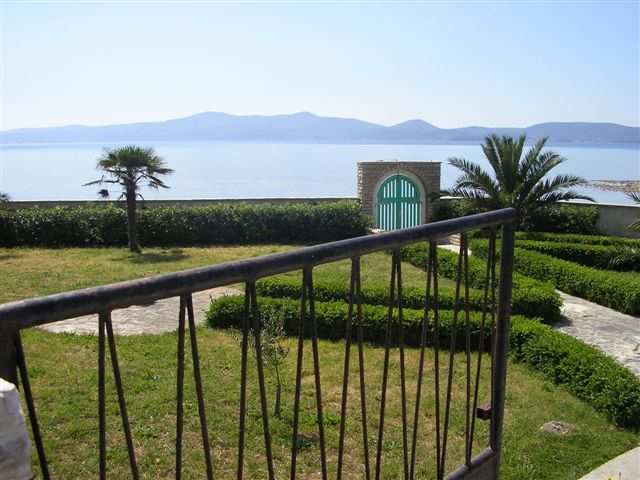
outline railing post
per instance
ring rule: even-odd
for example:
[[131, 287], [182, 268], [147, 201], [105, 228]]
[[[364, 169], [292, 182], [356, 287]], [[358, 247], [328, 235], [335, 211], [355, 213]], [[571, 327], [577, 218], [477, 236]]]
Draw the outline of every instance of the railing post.
[[17, 353], [17, 332], [14, 328], [8, 327], [4, 328], [0, 327], [0, 377], [9, 382], [18, 385], [17, 374], [17, 362], [18, 358]]
[[505, 223], [502, 229], [502, 241], [500, 257], [501, 264], [500, 269], [499, 292], [497, 318], [493, 353], [494, 369], [494, 379], [492, 389], [492, 394], [490, 444], [496, 456], [496, 478], [499, 478], [499, 471], [503, 432], [504, 409], [506, 392], [506, 378], [511, 306], [512, 278], [514, 247], [514, 223]]

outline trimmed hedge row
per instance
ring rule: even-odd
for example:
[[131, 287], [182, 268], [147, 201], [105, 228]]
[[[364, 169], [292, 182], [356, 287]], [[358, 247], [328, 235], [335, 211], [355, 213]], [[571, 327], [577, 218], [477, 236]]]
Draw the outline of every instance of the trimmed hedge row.
[[[553, 307], [557, 296], [554, 292], [546, 292], [551, 298], [545, 297], [536, 302], [535, 298], [527, 297], [521, 294], [514, 298], [512, 308], [513, 313], [531, 317], [548, 317], [549, 321], [556, 319], [559, 314], [559, 306], [556, 312]], [[296, 278], [279, 276], [262, 279], [256, 285], [258, 294], [268, 297], [281, 298], [299, 299], [301, 295], [301, 280]], [[314, 297], [319, 301], [349, 301], [349, 286], [340, 282], [314, 281]], [[388, 287], [379, 286], [364, 286], [361, 291], [362, 303], [373, 305], [388, 305], [389, 297]], [[425, 288], [405, 287], [403, 289], [403, 306], [410, 309], [419, 309], [424, 308], [425, 298]], [[439, 300], [439, 308], [446, 310], [453, 310], [455, 303], [455, 292], [453, 288], [439, 286], [438, 294]], [[470, 310], [482, 311], [484, 303], [484, 291], [477, 289], [470, 289], [469, 296]], [[464, 301], [463, 292], [461, 292], [461, 300]]]
[[[557, 204], [544, 207], [534, 212], [529, 217], [524, 219], [521, 227], [526, 231], [557, 232], [576, 234], [586, 234], [597, 235], [599, 231], [596, 225], [599, 217], [598, 207], [592, 206], [580, 206], [565, 204]], [[490, 209], [464, 199], [442, 199], [434, 204], [434, 220], [443, 220], [482, 212]]]
[[636, 251], [632, 249], [625, 250], [624, 247], [586, 244], [582, 243], [566, 243], [530, 240], [518, 240], [516, 245], [520, 248], [531, 250], [546, 254], [558, 258], [574, 262], [586, 266], [619, 271], [640, 270], [640, 248]]
[[510, 350], [513, 358], [529, 365], [540, 372], [554, 383], [563, 385], [578, 398], [586, 402], [615, 422], [618, 426], [636, 429], [640, 428], [640, 380], [626, 368], [594, 347], [588, 345], [574, 338], [554, 330], [550, 327], [533, 321], [513, 321], [510, 337]]
[[558, 233], [532, 232], [516, 232], [516, 240], [530, 240], [551, 242], [580, 244], [610, 246], [623, 246], [640, 247], [640, 239], [597, 235], [566, 234]]
[[[532, 319], [513, 316], [510, 340], [511, 354], [516, 361], [520, 361], [539, 371], [551, 381], [562, 385], [579, 398], [587, 402], [622, 427], [638, 429], [640, 425], [640, 381], [631, 372], [598, 350]], [[343, 302], [315, 302], [319, 337], [334, 339], [343, 337], [349, 307]], [[240, 327], [244, 313], [244, 298], [240, 296], [221, 297], [212, 303], [207, 314], [208, 324], [213, 327]], [[284, 299], [274, 299], [259, 297], [258, 302], [262, 312], [282, 315], [287, 333], [296, 335], [299, 316], [299, 301]], [[367, 341], [383, 343], [388, 310], [380, 306], [363, 305], [364, 334]], [[419, 344], [422, 314], [420, 310], [405, 309], [405, 342], [409, 345]], [[452, 316], [451, 311], [441, 311], [441, 345], [448, 345]], [[479, 314], [473, 313], [469, 321], [473, 325], [472, 344], [477, 348], [479, 336]], [[459, 348], [466, 338], [460, 329], [457, 341]], [[430, 343], [433, 339], [431, 333], [426, 337]]]
[[[559, 289], [563, 291], [631, 315], [640, 315], [640, 274], [632, 272], [618, 272], [595, 269], [540, 253], [520, 248], [515, 248], [514, 263], [514, 269], [521, 273], [535, 278], [539, 280], [552, 282]], [[488, 241], [474, 240], [471, 244], [474, 253], [484, 257], [487, 253]]]
[[[333, 340], [343, 338], [348, 317], [348, 304], [343, 301], [323, 302], [316, 301], [314, 305], [319, 337]], [[212, 302], [207, 313], [207, 322], [209, 326], [217, 328], [241, 327], [244, 315], [244, 296], [236, 295], [222, 297]], [[282, 298], [258, 297], [258, 304], [263, 314], [274, 314], [282, 317], [286, 333], [290, 335], [297, 335], [300, 315], [300, 300]], [[383, 306], [363, 304], [363, 337], [367, 341], [379, 344], [384, 343], [388, 318], [388, 308]], [[411, 346], [419, 346], [421, 337], [421, 323], [424, 315], [423, 310], [403, 308], [405, 344]], [[453, 320], [453, 310], [439, 310], [439, 316], [441, 345], [446, 346], [450, 345]], [[477, 348], [481, 331], [480, 327], [482, 314], [478, 312], [470, 312], [470, 320], [472, 345]], [[460, 312], [458, 318], [457, 348], [464, 348], [466, 337], [464, 333], [464, 313]], [[427, 340], [430, 346], [433, 339], [433, 328], [429, 326]], [[398, 328], [396, 324], [393, 330], [393, 342], [397, 341]], [[485, 325], [485, 339], [490, 335], [490, 328]], [[487, 314], [486, 325], [491, 321]], [[525, 317], [513, 316], [518, 320]], [[307, 330], [311, 322], [307, 322]], [[397, 317], [396, 311], [393, 318]], [[309, 329], [306, 334], [311, 334]]]
[[[541, 317], [546, 322], [554, 322], [559, 318], [560, 314], [561, 299], [552, 284], [522, 275], [513, 274], [512, 307], [518, 313], [530, 317]], [[442, 249], [438, 249], [438, 267], [440, 275], [452, 279], [456, 278], [457, 272], [458, 254]], [[427, 261], [427, 248], [425, 244], [416, 244], [402, 249], [402, 259], [419, 268], [424, 269]], [[469, 278], [471, 287], [482, 289], [485, 283], [486, 273], [486, 262], [471, 255], [469, 259]]]
[[[275, 204], [220, 204], [208, 206], [182, 207], [158, 207], [139, 210], [139, 238], [143, 245], [171, 246], [204, 244], [279, 243], [300, 243], [332, 241], [366, 234], [369, 226], [369, 221], [362, 213], [357, 202], [349, 201], [338, 202]], [[127, 244], [126, 215], [124, 209], [111, 205], [102, 207], [60, 207], [49, 209], [37, 209], [0, 210], [0, 246], [118, 246]]]

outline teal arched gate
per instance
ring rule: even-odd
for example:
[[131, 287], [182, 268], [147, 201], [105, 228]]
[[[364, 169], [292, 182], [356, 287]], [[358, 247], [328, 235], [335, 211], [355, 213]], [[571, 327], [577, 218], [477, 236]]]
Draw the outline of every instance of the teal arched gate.
[[388, 177], [382, 184], [377, 193], [376, 222], [377, 228], [384, 230], [391, 230], [411, 227], [416, 226], [422, 223], [422, 210], [421, 193], [416, 183], [406, 176], [399, 174]]

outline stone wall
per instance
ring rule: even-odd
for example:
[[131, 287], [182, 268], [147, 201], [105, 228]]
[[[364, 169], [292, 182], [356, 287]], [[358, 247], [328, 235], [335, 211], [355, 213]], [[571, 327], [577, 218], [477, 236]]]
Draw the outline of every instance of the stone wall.
[[596, 226], [603, 235], [640, 238], [640, 232], [633, 232], [627, 229], [627, 226], [640, 218], [640, 206], [636, 205], [626, 205], [616, 204], [596, 203], [566, 202], [576, 206], [588, 206], [597, 207], [599, 212], [599, 217]]
[[376, 197], [378, 188], [387, 177], [396, 174], [403, 174], [413, 179], [422, 190], [423, 198], [423, 222], [427, 222], [431, 217], [431, 206], [430, 195], [440, 191], [441, 163], [434, 161], [401, 161], [395, 162], [377, 161], [375, 162], [359, 162], [357, 175], [358, 193], [363, 211], [375, 220]]

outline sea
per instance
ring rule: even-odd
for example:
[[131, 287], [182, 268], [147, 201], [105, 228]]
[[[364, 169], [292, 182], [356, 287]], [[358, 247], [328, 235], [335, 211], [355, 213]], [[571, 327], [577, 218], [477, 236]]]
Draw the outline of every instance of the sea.
[[[357, 190], [357, 163], [361, 161], [436, 161], [442, 164], [441, 188], [449, 188], [460, 173], [446, 162], [450, 157], [462, 157], [490, 168], [479, 145], [459, 144], [431, 145], [379, 145], [193, 142], [125, 142], [129, 144], [152, 146], [176, 172], [165, 179], [171, 188], [155, 191], [143, 188], [142, 193], [146, 199], [225, 199], [319, 197], [355, 197]], [[13, 200], [95, 200], [100, 187], [83, 185], [102, 176], [96, 169], [96, 161], [105, 148], [112, 148], [117, 144], [76, 143], [68, 144], [0, 145], [0, 191], [9, 194]], [[552, 172], [578, 174], [589, 180], [640, 180], [640, 146], [558, 144], [548, 147], [568, 159]], [[631, 200], [621, 193], [585, 188], [580, 190], [601, 203], [630, 204]]]

